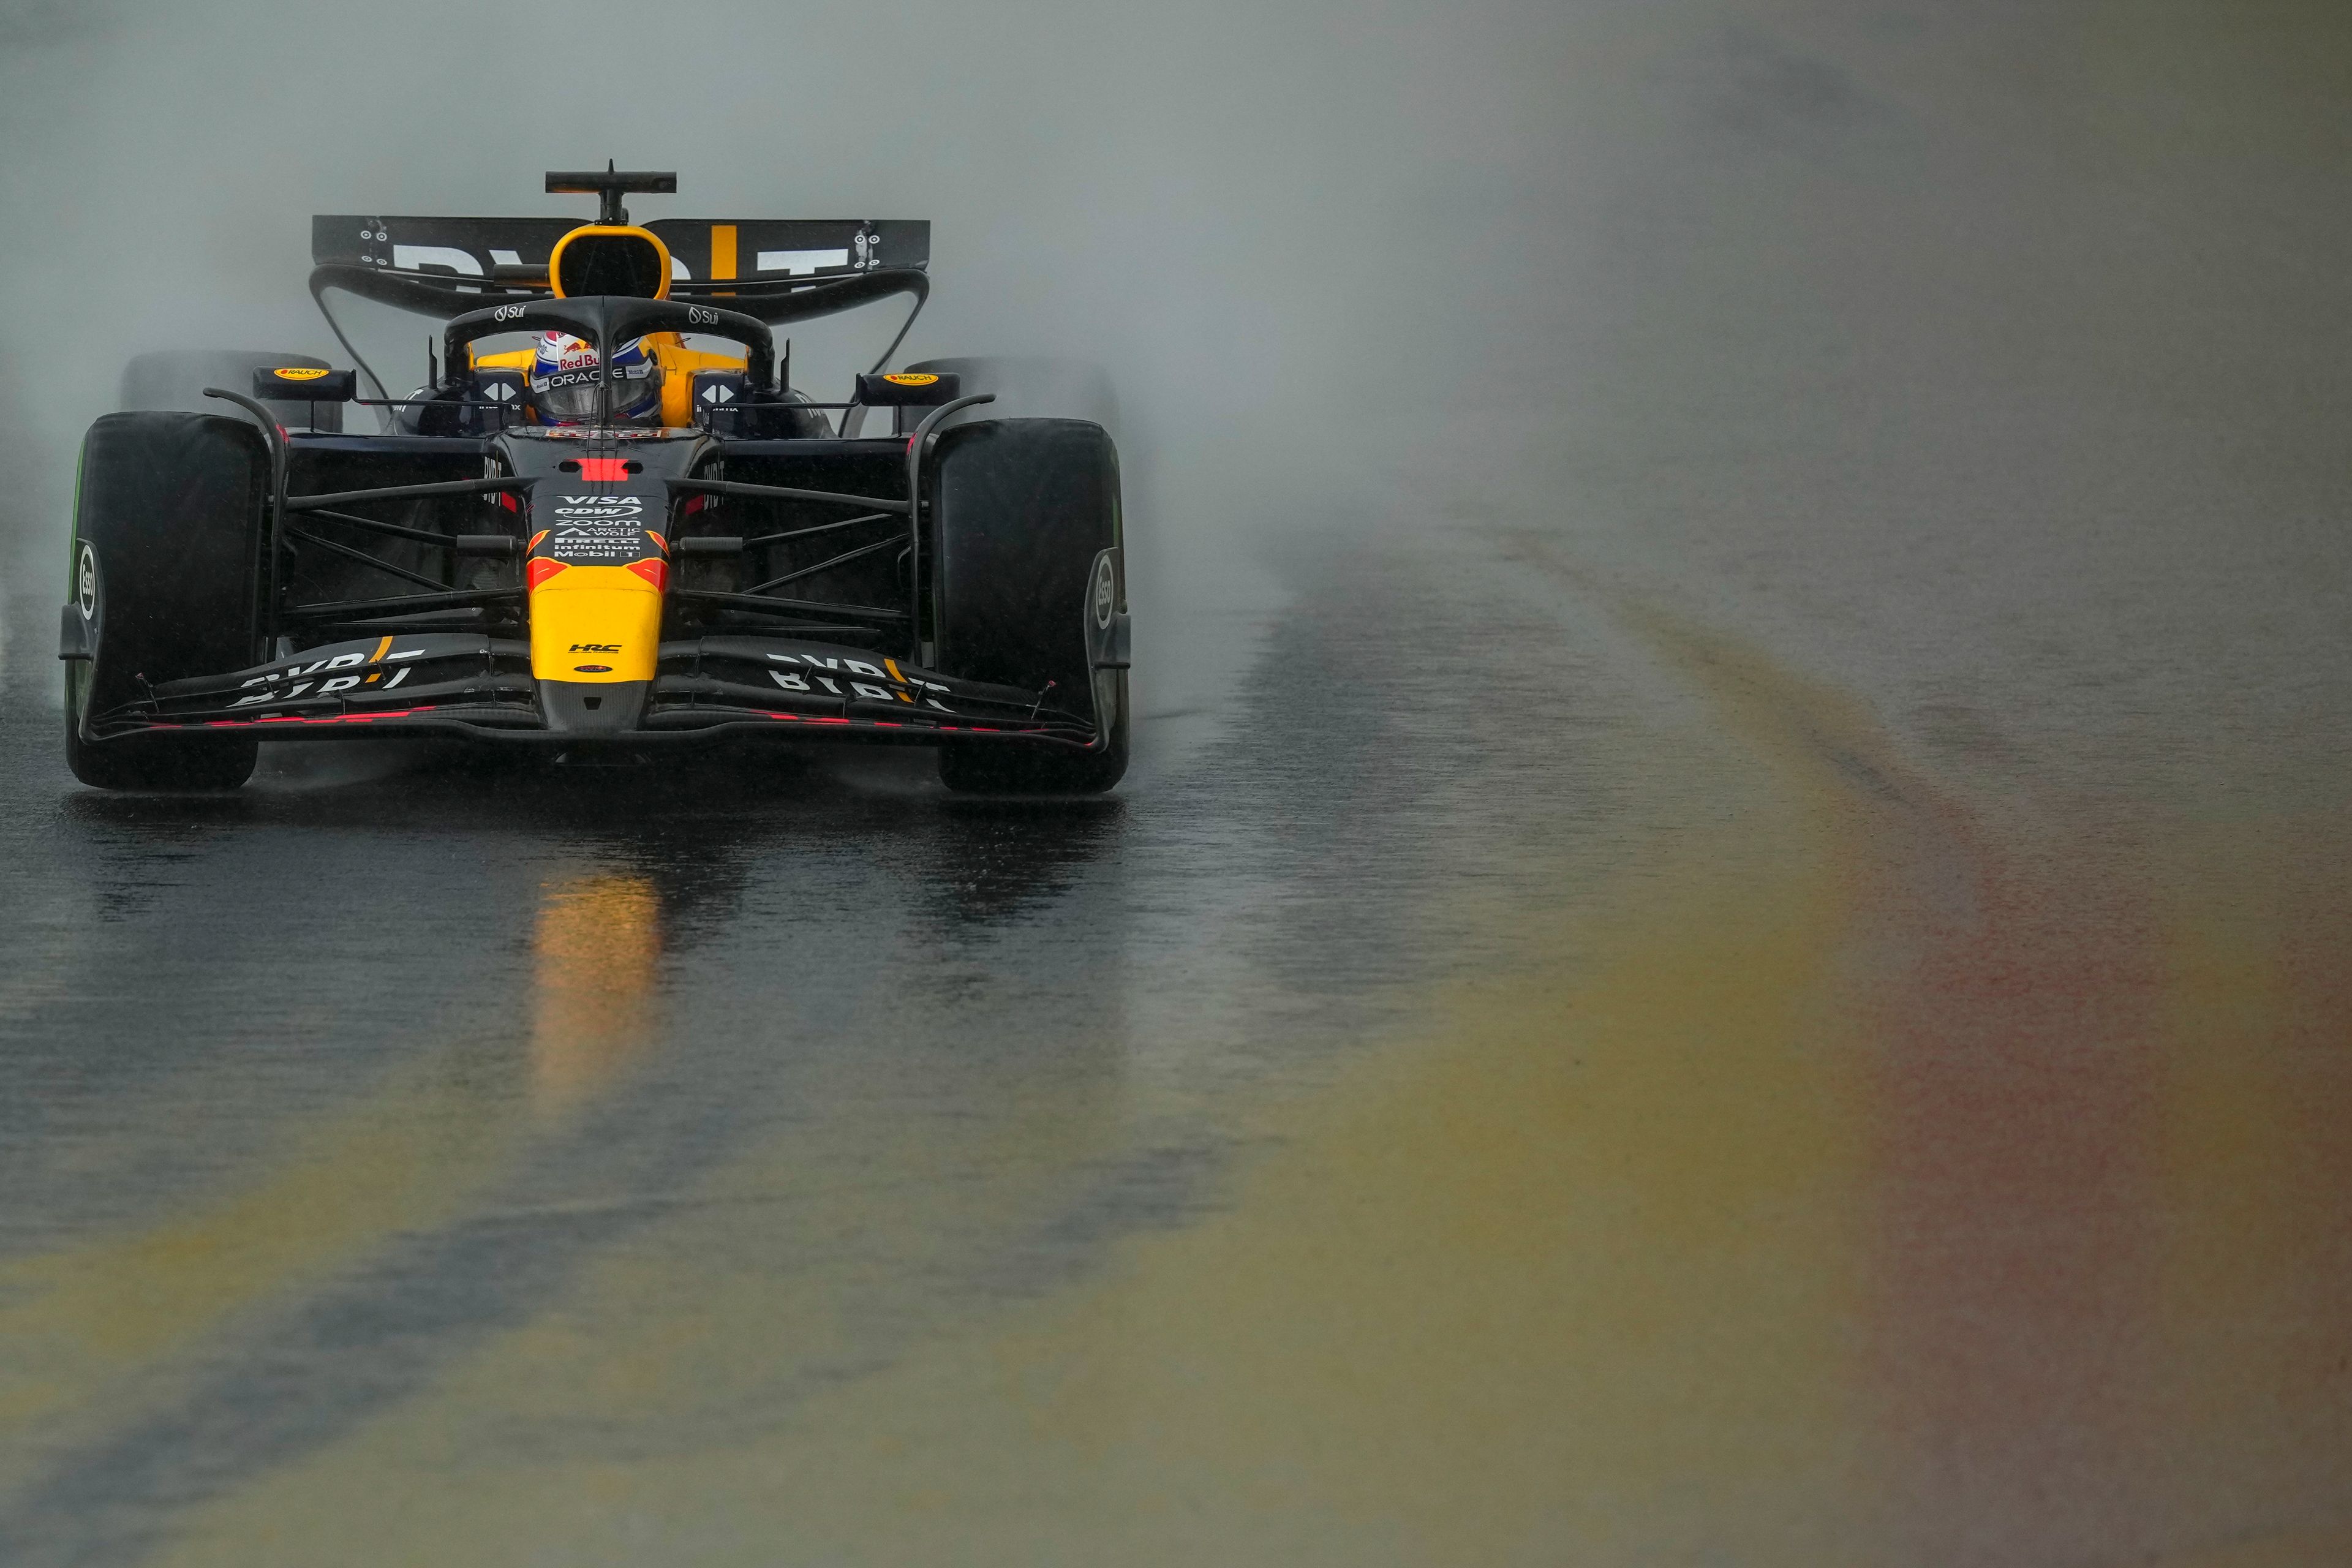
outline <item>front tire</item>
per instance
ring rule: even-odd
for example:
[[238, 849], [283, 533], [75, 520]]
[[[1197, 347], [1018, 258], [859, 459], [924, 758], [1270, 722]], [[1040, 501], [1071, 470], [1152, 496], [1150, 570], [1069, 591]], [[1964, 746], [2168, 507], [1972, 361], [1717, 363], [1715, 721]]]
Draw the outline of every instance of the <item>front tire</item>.
[[[1117, 452], [1099, 425], [1069, 418], [975, 421], [941, 434], [929, 492], [936, 526], [932, 584], [937, 666], [950, 676], [1047, 693], [1046, 701], [1092, 717], [1099, 739], [1089, 752], [1050, 751], [1012, 742], [945, 746], [940, 752], [940, 776], [950, 790], [971, 793], [1075, 795], [1104, 792], [1120, 781], [1128, 763], [1129, 712], [1126, 669], [1098, 663], [1090, 641], [1089, 616], [1100, 610], [1102, 629], [1126, 605]], [[1109, 573], [1097, 596], [1097, 571]]]
[[69, 768], [83, 784], [116, 790], [221, 790], [241, 785], [254, 770], [257, 744], [248, 737], [166, 732], [94, 736], [91, 729], [166, 680], [230, 672], [257, 662], [261, 653], [256, 633], [260, 516], [269, 473], [268, 453], [254, 426], [245, 420], [169, 411], [108, 415], [94, 425], [85, 441], [76, 508], [68, 616], [79, 618], [81, 645], [90, 658], [68, 661], [66, 753]]

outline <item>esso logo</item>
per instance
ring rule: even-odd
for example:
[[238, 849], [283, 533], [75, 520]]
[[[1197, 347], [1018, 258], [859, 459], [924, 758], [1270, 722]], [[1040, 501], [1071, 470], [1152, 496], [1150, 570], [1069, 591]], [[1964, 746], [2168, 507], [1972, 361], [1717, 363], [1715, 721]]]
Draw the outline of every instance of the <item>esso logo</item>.
[[689, 305], [687, 309], [688, 323], [694, 325], [717, 325], [720, 319], [718, 310]]
[[525, 307], [520, 304], [508, 304], [496, 307], [494, 313], [494, 320], [503, 321], [520, 319], [524, 314]]

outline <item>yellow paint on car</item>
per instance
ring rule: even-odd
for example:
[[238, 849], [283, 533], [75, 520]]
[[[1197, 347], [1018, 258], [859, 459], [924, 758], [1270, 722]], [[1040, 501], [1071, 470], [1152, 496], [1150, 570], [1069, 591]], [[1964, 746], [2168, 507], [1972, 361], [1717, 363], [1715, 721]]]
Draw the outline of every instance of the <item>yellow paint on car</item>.
[[664, 598], [660, 588], [627, 566], [583, 566], [556, 571], [530, 592], [530, 607], [532, 672], [536, 679], [597, 683], [649, 680], [656, 670]]

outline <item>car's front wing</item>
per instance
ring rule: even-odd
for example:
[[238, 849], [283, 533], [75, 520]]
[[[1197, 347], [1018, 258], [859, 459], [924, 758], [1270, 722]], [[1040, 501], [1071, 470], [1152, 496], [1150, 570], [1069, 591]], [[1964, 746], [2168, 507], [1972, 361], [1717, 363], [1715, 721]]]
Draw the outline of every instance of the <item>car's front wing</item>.
[[663, 644], [641, 710], [630, 727], [586, 732], [550, 725], [527, 643], [470, 633], [395, 634], [331, 645], [230, 674], [158, 683], [134, 701], [87, 718], [84, 731], [94, 742], [143, 731], [244, 731], [272, 740], [369, 734], [451, 734], [503, 742], [639, 743], [719, 739], [753, 731], [926, 743], [1024, 743], [1084, 751], [1100, 743], [1092, 712], [1071, 712], [1066, 703], [1088, 701], [1087, 693], [1033, 692], [943, 676], [873, 652], [796, 639], [730, 636]]

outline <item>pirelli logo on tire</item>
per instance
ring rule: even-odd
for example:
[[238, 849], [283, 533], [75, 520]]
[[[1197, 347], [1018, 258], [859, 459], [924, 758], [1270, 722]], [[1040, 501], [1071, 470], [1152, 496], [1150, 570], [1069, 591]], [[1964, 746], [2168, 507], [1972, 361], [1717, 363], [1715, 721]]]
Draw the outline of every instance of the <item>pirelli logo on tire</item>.
[[1085, 597], [1083, 627], [1088, 665], [1095, 673], [1127, 668], [1130, 664], [1130, 626], [1128, 614], [1121, 608], [1124, 594], [1122, 552], [1116, 546], [1098, 551], [1090, 570]]
[[1110, 552], [1107, 551], [1098, 555], [1096, 565], [1091, 600], [1092, 614], [1097, 629], [1106, 631], [1111, 626], [1117, 609], [1117, 590], [1116, 571]]

